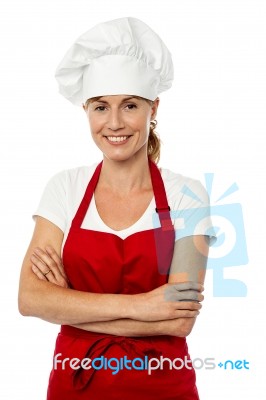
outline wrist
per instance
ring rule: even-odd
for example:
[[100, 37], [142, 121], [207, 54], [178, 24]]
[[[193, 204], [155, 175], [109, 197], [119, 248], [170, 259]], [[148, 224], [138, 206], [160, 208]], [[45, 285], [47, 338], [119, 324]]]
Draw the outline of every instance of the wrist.
[[125, 315], [125, 319], [126, 318], [137, 320], [140, 319], [140, 303], [143, 299], [143, 296], [146, 294], [139, 293], [141, 294], [126, 295]]

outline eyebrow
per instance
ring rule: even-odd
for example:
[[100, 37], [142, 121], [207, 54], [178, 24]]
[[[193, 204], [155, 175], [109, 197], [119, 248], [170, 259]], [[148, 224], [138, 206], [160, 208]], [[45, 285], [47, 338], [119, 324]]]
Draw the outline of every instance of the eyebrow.
[[[91, 103], [99, 101], [97, 102], [99, 102], [103, 103], [108, 104], [108, 102], [100, 99], [104, 96], [100, 97], [99, 97], [91, 100]], [[132, 96], [124, 98], [123, 98], [121, 102], [122, 104], [125, 101], [132, 99], [140, 99], [136, 96]]]

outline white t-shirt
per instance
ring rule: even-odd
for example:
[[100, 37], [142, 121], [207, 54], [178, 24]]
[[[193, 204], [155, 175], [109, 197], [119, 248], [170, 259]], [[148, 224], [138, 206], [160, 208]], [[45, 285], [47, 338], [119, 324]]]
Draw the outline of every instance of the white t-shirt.
[[[211, 239], [211, 245], [215, 238], [215, 234], [209, 214], [209, 199], [207, 193], [202, 184], [198, 181], [173, 172], [165, 168], [160, 168], [161, 174], [165, 187], [168, 203], [171, 209], [171, 218], [174, 225], [176, 240], [180, 238], [197, 234], [208, 235]], [[49, 220], [61, 229], [64, 233], [63, 246], [67, 237], [72, 221], [81, 202], [88, 184], [93, 174], [98, 163], [95, 163], [89, 166], [84, 166], [59, 172], [50, 179], [45, 188], [38, 207], [33, 216], [41, 216]], [[117, 231], [112, 229], [106, 225], [99, 215], [95, 203], [94, 194], [93, 196], [90, 205], [81, 226], [84, 229], [88, 229], [105, 232], [112, 233], [123, 239], [136, 232], [156, 228], [160, 226], [158, 215], [155, 210], [156, 205], [154, 196], [146, 210], [139, 220], [129, 227], [125, 229]]]

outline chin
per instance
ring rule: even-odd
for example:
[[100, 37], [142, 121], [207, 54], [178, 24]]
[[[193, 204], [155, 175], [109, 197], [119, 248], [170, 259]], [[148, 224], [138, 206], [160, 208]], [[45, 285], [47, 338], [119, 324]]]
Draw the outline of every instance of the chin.
[[104, 157], [111, 161], [115, 161], [119, 162], [126, 161], [132, 159], [133, 161], [135, 154], [130, 154], [130, 155], [123, 153], [125, 154], [117, 154], [103, 153]]
[[106, 149], [100, 149], [102, 152], [105, 158], [111, 161], [115, 161], [119, 162], [132, 160], [132, 161], [136, 160], [141, 159], [143, 155], [147, 154], [147, 147], [143, 146], [139, 148], [137, 147], [129, 149], [113, 149], [106, 151]]

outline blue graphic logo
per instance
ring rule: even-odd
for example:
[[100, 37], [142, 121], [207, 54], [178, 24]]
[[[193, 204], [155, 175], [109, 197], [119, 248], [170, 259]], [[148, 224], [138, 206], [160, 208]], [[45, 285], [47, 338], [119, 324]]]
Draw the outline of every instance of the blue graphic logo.
[[[213, 269], [213, 295], [216, 297], [245, 297], [247, 294], [247, 288], [244, 282], [237, 279], [228, 279], [224, 278], [224, 268], [242, 266], [248, 263], [248, 259], [242, 208], [239, 203], [225, 204], [216, 204], [238, 190], [237, 184], [233, 183], [214, 203], [214, 205], [210, 205], [196, 194], [186, 185], [184, 185], [181, 192], [191, 199], [191, 204], [195, 203], [195, 207], [177, 210], [171, 210], [170, 215], [175, 227], [175, 240], [185, 237], [200, 234], [204, 234], [211, 237], [211, 249], [209, 254], [207, 268]], [[214, 174], [208, 173], [205, 178], [207, 197], [211, 198], [212, 187]], [[154, 213], [153, 220], [154, 227], [160, 226], [160, 222], [157, 213]], [[157, 248], [161, 243], [156, 243]]]

